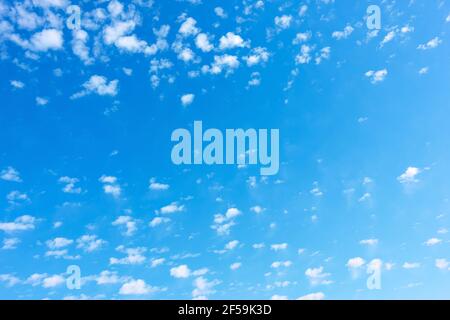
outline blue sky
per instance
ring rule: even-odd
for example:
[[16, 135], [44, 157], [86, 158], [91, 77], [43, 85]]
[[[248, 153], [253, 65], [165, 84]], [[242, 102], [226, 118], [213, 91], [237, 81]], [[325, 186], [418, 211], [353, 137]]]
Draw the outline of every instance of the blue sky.
[[[450, 5], [449, 1], [347, 1], [321, 0], [299, 1], [86, 1], [46, 0], [0, 1], [0, 263], [0, 299], [351, 299], [450, 298], [450, 204], [449, 91], [450, 75], [449, 55]], [[280, 169], [277, 175], [261, 177], [258, 166], [175, 166], [171, 160], [171, 132], [179, 127], [191, 130], [196, 119], [206, 128], [280, 129]], [[371, 3], [381, 8], [381, 30], [368, 30], [366, 10]], [[74, 264], [81, 270], [81, 289], [68, 289], [66, 268]], [[372, 291], [365, 284], [373, 267], [379, 271], [382, 287]], [[77, 5], [81, 13], [80, 25], [66, 11], [70, 5]]]

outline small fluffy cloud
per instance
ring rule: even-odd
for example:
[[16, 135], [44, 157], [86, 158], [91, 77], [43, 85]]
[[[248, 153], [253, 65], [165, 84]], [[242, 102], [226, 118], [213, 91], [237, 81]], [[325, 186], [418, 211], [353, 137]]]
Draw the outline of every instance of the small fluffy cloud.
[[119, 291], [119, 294], [124, 295], [143, 295], [151, 293], [155, 291], [157, 289], [146, 284], [144, 280], [140, 279], [137, 280], [131, 280], [127, 282], [122, 285]]
[[349, 37], [352, 33], [355, 30], [349, 25], [345, 27], [343, 31], [335, 31], [332, 33], [332, 37], [338, 40], [345, 39]]
[[182, 105], [185, 107], [193, 103], [195, 96], [196, 95], [189, 93], [191, 94], [186, 94], [182, 95], [180, 100], [181, 100]]
[[76, 183], [78, 183], [80, 181], [76, 178], [69, 178], [71, 177], [63, 176], [65, 177], [61, 177], [58, 181], [60, 183], [65, 184], [62, 190], [65, 193], [78, 194], [82, 192], [81, 188], [77, 187], [76, 188]]
[[84, 235], [82, 236], [76, 240], [77, 244], [77, 248], [81, 249], [86, 252], [91, 252], [95, 251], [99, 249], [107, 242], [101, 239], [100, 239], [95, 235]]
[[445, 270], [449, 269], [450, 263], [450, 262], [445, 259], [441, 258], [435, 260], [435, 265], [438, 269]]
[[130, 216], [120, 216], [111, 224], [114, 226], [121, 226], [125, 227], [125, 233], [123, 233], [127, 236], [132, 236], [137, 230], [137, 221], [135, 220]]
[[210, 227], [215, 230], [216, 230], [219, 235], [228, 235], [230, 232], [231, 227], [235, 224], [235, 218], [241, 214], [240, 210], [236, 208], [229, 208], [225, 214], [218, 214], [214, 215], [214, 224]]
[[180, 205], [176, 202], [172, 202], [172, 203], [161, 208], [159, 211], [162, 214], [170, 214], [184, 211], [185, 208], [184, 205]]
[[153, 228], [164, 223], [167, 223], [171, 221], [170, 218], [162, 217], [155, 217], [150, 221], [149, 226]]
[[225, 35], [220, 38], [219, 43], [219, 49], [224, 50], [236, 48], [241, 48], [246, 46], [246, 44], [240, 35], [237, 35], [232, 32], [227, 32]]
[[365, 76], [369, 78], [372, 83], [375, 84], [384, 80], [388, 73], [387, 69], [384, 69], [376, 71], [370, 70], [365, 73]]
[[325, 279], [331, 275], [328, 273], [324, 273], [323, 270], [323, 266], [316, 268], [308, 268], [305, 272], [305, 274], [309, 280], [312, 286], [313, 285], [326, 284], [330, 284], [331, 282], [332, 281]]
[[198, 48], [204, 52], [208, 52], [212, 50], [214, 47], [210, 42], [207, 34], [203, 33], [199, 33], [196, 38], [195, 41], [195, 43], [197, 47]]
[[425, 245], [429, 246], [433, 246], [438, 244], [442, 242], [442, 240], [437, 238], [432, 238], [428, 239], [425, 243]]
[[77, 93], [71, 96], [71, 99], [76, 99], [92, 93], [102, 96], [116, 96], [118, 92], [118, 80], [112, 80], [108, 82], [108, 80], [106, 77], [98, 75], [92, 75], [89, 80], [85, 82], [82, 86], [84, 89]]
[[3, 240], [3, 245], [1, 249], [4, 250], [11, 250], [16, 249], [18, 244], [20, 243], [20, 239], [16, 238], [7, 238]]
[[187, 278], [191, 275], [191, 271], [187, 265], [179, 265], [181, 266], [171, 268], [170, 270], [170, 274], [172, 277], [179, 278]]
[[442, 42], [442, 40], [438, 37], [436, 37], [432, 39], [431, 40], [424, 44], [420, 44], [417, 48], [417, 49], [422, 50], [427, 50], [435, 48], [439, 46]]
[[60, 275], [52, 275], [54, 276], [50, 276], [43, 279], [42, 283], [42, 287], [47, 288], [53, 288], [63, 284], [65, 281], [64, 277], [63, 277]]
[[119, 252], [126, 254], [126, 257], [122, 258], [118, 259], [120, 258], [111, 257], [109, 261], [111, 265], [136, 265], [141, 264], [145, 262], [146, 258], [143, 254], [146, 252], [146, 248], [141, 247], [131, 248], [126, 248], [122, 245], [118, 247], [115, 249]]
[[196, 26], [197, 21], [194, 19], [190, 17], [188, 17], [182, 24], [180, 27], [178, 32], [183, 36], [185, 37], [195, 35], [199, 32], [199, 30]]
[[53, 250], [55, 249], [59, 249], [68, 246], [73, 243], [73, 240], [62, 237], [59, 237], [49, 240], [46, 241], [46, 245], [51, 249]]
[[36, 219], [32, 216], [28, 215], [24, 215], [17, 218], [12, 222], [0, 222], [0, 230], [8, 233], [10, 232], [14, 232], [31, 230], [35, 228]]
[[292, 20], [292, 16], [290, 15], [283, 15], [281, 16], [276, 16], [274, 19], [275, 24], [278, 28], [282, 29], [286, 29], [290, 27]]
[[398, 177], [397, 178], [398, 181], [402, 184], [406, 184], [417, 183], [419, 180], [416, 178], [417, 176], [421, 171], [419, 168], [415, 167], [408, 167], [405, 172]]
[[287, 243], [282, 243], [280, 244], [275, 244], [271, 245], [271, 249], [275, 251], [278, 251], [287, 249], [288, 245]]
[[362, 267], [365, 263], [365, 260], [360, 257], [357, 257], [349, 259], [346, 265], [349, 268], [358, 268]]
[[22, 182], [22, 180], [20, 177], [20, 173], [14, 168], [10, 166], [1, 171], [0, 174], [0, 179], [7, 181], [16, 182]]
[[361, 240], [359, 243], [363, 245], [373, 246], [377, 244], [378, 244], [378, 239], [363, 239], [365, 240]]
[[312, 293], [302, 296], [296, 299], [299, 300], [321, 300], [325, 299], [325, 294], [321, 292], [315, 292], [317, 293]]
[[238, 262], [234, 262], [236, 263], [232, 263], [230, 266], [230, 269], [234, 271], [235, 270], [239, 269], [242, 265], [242, 263]]
[[42, 31], [37, 33], [36, 33], [31, 37], [30, 42], [29, 49], [36, 51], [40, 51], [57, 50], [62, 49], [63, 45], [63, 35], [60, 30], [52, 29], [46, 29]]
[[405, 269], [415, 269], [420, 267], [420, 263], [416, 262], [406, 262], [401, 266]]
[[103, 175], [99, 178], [99, 180], [103, 185], [103, 189], [105, 193], [105, 194], [109, 194], [116, 198], [120, 197], [121, 193], [121, 188], [119, 184], [117, 182], [117, 178], [113, 176], [109, 176]]
[[253, 49], [252, 49], [249, 55], [243, 58], [246, 62], [248, 67], [252, 66], [267, 62], [269, 58], [269, 54], [266, 48], [261, 47], [257, 47]]
[[156, 181], [156, 178], [151, 178], [150, 180], [149, 189], [153, 191], [160, 191], [167, 190], [171, 187], [167, 184], [160, 183]]

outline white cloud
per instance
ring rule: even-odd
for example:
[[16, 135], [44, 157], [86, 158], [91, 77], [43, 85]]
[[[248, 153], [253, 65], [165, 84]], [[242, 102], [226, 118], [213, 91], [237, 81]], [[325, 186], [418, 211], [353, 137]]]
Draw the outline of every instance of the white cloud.
[[227, 16], [227, 15], [225, 11], [222, 7], [216, 7], [214, 10], [215, 14], [219, 17], [222, 18], [226, 18]]
[[295, 39], [293, 40], [293, 44], [297, 44], [308, 41], [311, 37], [311, 32], [309, 31], [307, 32], [301, 33], [297, 33]]
[[59, 237], [49, 240], [46, 241], [46, 245], [51, 249], [59, 249], [68, 246], [73, 243], [73, 240], [62, 237]]
[[121, 193], [121, 188], [119, 184], [117, 182], [117, 178], [113, 176], [108, 176], [102, 175], [99, 179], [100, 182], [103, 183], [103, 189], [105, 193], [105, 194], [109, 194], [116, 198], [120, 197]]
[[242, 58], [246, 61], [248, 67], [252, 66], [257, 65], [261, 63], [267, 62], [269, 58], [269, 54], [266, 48], [261, 47], [257, 47], [253, 49], [252, 49], [249, 55]]
[[44, 278], [42, 282], [42, 286], [45, 288], [53, 288], [58, 286], [64, 283], [65, 281], [65, 279], [60, 275], [55, 275], [51, 276]]
[[227, 32], [226, 35], [222, 36], [219, 41], [219, 49], [224, 50], [236, 48], [241, 48], [246, 46], [246, 44], [240, 35], [237, 35], [232, 32]]
[[158, 266], [163, 264], [165, 261], [165, 259], [163, 258], [160, 258], [156, 259], [152, 259], [151, 262], [151, 267], [154, 268]]
[[86, 252], [91, 252], [95, 251], [99, 249], [107, 242], [101, 239], [98, 239], [96, 235], [84, 235], [82, 236], [76, 240], [77, 244], [77, 248], [84, 250]]
[[343, 31], [335, 31], [332, 33], [332, 37], [338, 40], [345, 39], [349, 37], [352, 33], [355, 30], [349, 25], [347, 25], [344, 29]]
[[218, 56], [214, 56], [214, 62], [209, 66], [206, 65], [202, 67], [202, 72], [205, 73], [218, 74], [222, 72], [224, 70], [228, 73], [234, 72], [233, 71], [233, 70], [238, 68], [240, 64], [240, 63], [237, 56], [225, 54], [224, 55]]
[[131, 248], [126, 248], [122, 245], [118, 247], [115, 249], [119, 252], [125, 253], [127, 256], [119, 259], [114, 257], [111, 257], [109, 261], [111, 265], [136, 265], [141, 264], [145, 262], [146, 258], [143, 254], [146, 252], [146, 248], [141, 247]]
[[32, 216], [28, 215], [24, 215], [15, 219], [14, 222], [0, 222], [0, 230], [4, 231], [5, 232], [11, 232], [24, 231], [31, 230], [35, 228], [36, 219]]
[[428, 73], [429, 69], [428, 67], [424, 67], [419, 70], [419, 74], [423, 75]]
[[181, 266], [171, 268], [170, 271], [170, 275], [176, 278], [188, 278], [191, 274], [191, 272], [188, 266], [186, 265], [179, 265]]
[[103, 76], [97, 75], [92, 75], [90, 79], [83, 84], [83, 90], [71, 96], [71, 99], [76, 99], [92, 93], [102, 96], [113, 96], [117, 95], [118, 91], [118, 80], [112, 80], [108, 82], [107, 78]]
[[373, 246], [378, 244], [378, 239], [373, 239], [373, 238], [371, 239], [365, 239], [360, 241], [359, 243], [363, 245]]
[[365, 260], [363, 258], [359, 257], [357, 257], [349, 259], [346, 265], [349, 268], [358, 268], [362, 267], [365, 264]]
[[7, 181], [16, 182], [22, 182], [22, 180], [20, 177], [20, 173], [14, 168], [10, 166], [5, 169], [3, 169], [0, 173], [0, 179]]
[[215, 214], [214, 217], [214, 224], [210, 227], [215, 230], [216, 230], [219, 235], [228, 235], [230, 232], [231, 227], [235, 225], [234, 219], [241, 214], [240, 210], [236, 208], [229, 208], [225, 214]]
[[36, 100], [36, 105], [40, 106], [44, 106], [48, 104], [49, 100], [47, 98], [41, 97], [36, 97], [35, 102]]
[[60, 183], [65, 184], [65, 185], [62, 190], [65, 193], [78, 194], [82, 192], [81, 188], [74, 186], [80, 181], [76, 178], [72, 178], [65, 176], [63, 177], [62, 177], [57, 181]]
[[251, 206], [250, 210], [255, 213], [258, 214], [259, 214], [265, 211], [265, 208], [260, 207], [262, 206], [257, 205], [252, 207]]
[[272, 250], [277, 251], [283, 250], [287, 249], [288, 245], [287, 243], [282, 243], [280, 244], [272, 244], [271, 247]]
[[5, 238], [3, 241], [3, 245], [1, 249], [6, 250], [11, 250], [16, 249], [18, 244], [21, 242], [20, 239], [16, 238]]
[[185, 207], [184, 205], [180, 205], [176, 202], [172, 202], [172, 203], [161, 208], [159, 211], [162, 214], [170, 214], [184, 211]]
[[191, 94], [186, 94], [182, 95], [180, 100], [181, 100], [182, 105], [185, 107], [193, 103], [195, 96], [196, 95], [189, 93]]
[[284, 261], [275, 261], [271, 264], [271, 268], [277, 269], [281, 267], [290, 267], [292, 264], [292, 262], [288, 260]]
[[376, 71], [370, 70], [365, 73], [365, 74], [366, 77], [370, 78], [371, 82], [374, 84], [381, 82], [384, 80], [388, 73], [387, 69], [383, 69], [381, 70]]
[[420, 263], [416, 262], [406, 262], [401, 266], [405, 269], [415, 269], [420, 267]]
[[209, 281], [205, 278], [203, 277], [199, 277], [194, 280], [194, 290], [192, 291], [192, 295], [194, 299], [206, 299], [208, 295], [214, 294], [216, 292], [213, 288], [221, 282], [219, 280], [215, 280]]
[[136, 25], [136, 22], [132, 20], [127, 20], [129, 21], [119, 21], [113, 22], [115, 23], [111, 25], [106, 27], [103, 32], [103, 39], [105, 43], [109, 45], [113, 44], [121, 37], [133, 31]]
[[321, 300], [325, 299], [325, 294], [321, 292], [315, 292], [317, 293], [312, 293], [302, 296], [296, 299], [299, 300]]
[[239, 269], [242, 265], [242, 263], [238, 262], [234, 262], [236, 263], [232, 263], [230, 266], [230, 269], [234, 271], [235, 270]]
[[393, 40], [395, 36], [395, 31], [390, 31], [383, 39], [381, 43], [380, 42], [380, 47], [382, 47], [387, 43]]
[[25, 84], [23, 82], [16, 80], [11, 80], [10, 82], [11, 86], [12, 86], [17, 89], [21, 89], [25, 87]]
[[156, 180], [156, 178], [151, 178], [150, 180], [149, 189], [155, 191], [160, 191], [167, 190], [171, 187], [167, 184], [159, 183]]
[[442, 242], [442, 240], [437, 238], [432, 238], [428, 239], [425, 243], [425, 245], [429, 246], [433, 246], [438, 244]]
[[107, 8], [113, 17], [117, 17], [119, 15], [123, 12], [123, 6], [120, 2], [116, 0], [111, 0], [107, 7]]
[[34, 34], [31, 38], [29, 48], [34, 51], [39, 51], [58, 50], [63, 48], [63, 35], [60, 30], [52, 29], [46, 29], [42, 31]]
[[295, 60], [297, 65], [298, 64], [307, 64], [310, 62], [311, 58], [311, 53], [313, 48], [310, 46], [305, 44], [301, 46], [300, 50], [300, 54], [296, 55]]
[[442, 259], [436, 259], [435, 262], [435, 266], [439, 269], [444, 270], [449, 269], [450, 263], [450, 262], [445, 259], [441, 258]]
[[328, 274], [323, 272], [323, 266], [316, 268], [308, 268], [305, 272], [305, 274], [309, 280], [312, 286], [313, 285], [326, 284], [330, 284], [331, 282], [330, 280], [324, 279], [330, 276], [329, 272]]
[[405, 172], [398, 177], [397, 178], [397, 179], [400, 183], [405, 184], [415, 183], [419, 181], [416, 177], [421, 171], [419, 168], [415, 167], [408, 167]]
[[33, 4], [36, 6], [38, 6], [44, 8], [48, 8], [52, 7], [61, 8], [67, 6], [68, 1], [66, 0], [32, 0]]
[[117, 273], [118, 272], [105, 270], [101, 272], [100, 273], [96, 278], [95, 276], [95, 281], [96, 281], [98, 285], [113, 284], [115, 284], [121, 281], [122, 280], [117, 274]]
[[198, 48], [204, 52], [208, 52], [212, 50], [215, 47], [209, 42], [208, 35], [204, 33], [199, 33], [196, 38], [195, 41], [195, 43], [197, 47]]
[[47, 278], [48, 276], [48, 274], [44, 273], [45, 274], [34, 273], [27, 278], [24, 283], [28, 284], [32, 286], [37, 286], [42, 284], [43, 279]]
[[15, 276], [11, 274], [0, 274], [0, 282], [5, 282], [7, 287], [11, 287], [15, 285], [20, 283], [21, 282], [20, 279]]
[[146, 284], [144, 280], [140, 279], [136, 280], [131, 280], [123, 284], [119, 291], [119, 294], [124, 295], [143, 295], [151, 293], [157, 290], [157, 289]]
[[180, 27], [178, 32], [183, 36], [185, 37], [193, 35], [196, 35], [199, 31], [199, 30], [196, 26], [197, 21], [194, 19], [190, 17], [188, 17], [182, 24]]
[[275, 25], [280, 28], [283, 29], [287, 29], [291, 25], [292, 17], [291, 15], [284, 15], [280, 16], [276, 16], [274, 19]]
[[420, 44], [417, 48], [417, 49], [424, 50], [432, 49], [438, 47], [442, 42], [442, 40], [438, 37], [436, 37], [432, 39], [431, 40], [424, 44]]
[[331, 48], [329, 47], [323, 47], [317, 55], [316, 53], [315, 62], [316, 64], [320, 64], [323, 60], [327, 60], [330, 58], [331, 52]]
[[152, 228], [164, 223], [167, 223], [171, 221], [170, 218], [162, 217], [155, 217], [150, 221], [149, 226], [152, 227]]
[[233, 240], [229, 242], [225, 245], [225, 249], [228, 250], [232, 250], [236, 248], [239, 243], [239, 241], [237, 240]]
[[90, 64], [94, 61], [93, 60], [89, 55], [89, 48], [87, 47], [87, 43], [89, 36], [87, 32], [83, 30], [79, 29], [81, 30], [74, 30], [72, 34], [73, 39], [72, 40], [72, 49], [75, 55], [77, 55], [86, 65]]
[[119, 216], [116, 220], [112, 222], [112, 225], [115, 226], [124, 226], [126, 230], [125, 233], [126, 236], [132, 236], [137, 230], [137, 221], [135, 220], [130, 216]]

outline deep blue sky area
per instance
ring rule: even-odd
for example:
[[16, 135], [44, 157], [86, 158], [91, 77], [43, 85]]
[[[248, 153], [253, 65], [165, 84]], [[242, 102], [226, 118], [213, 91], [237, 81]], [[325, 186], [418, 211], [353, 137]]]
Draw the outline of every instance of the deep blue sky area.
[[[0, 0], [0, 299], [450, 299], [450, 183], [450, 125], [450, 2], [445, 0], [375, 1], [308, 0], [302, 1], [249, 0], [231, 1], [182, 0], [175, 1], [141, 0], [126, 1]], [[261, 165], [175, 165], [171, 158], [173, 130], [184, 128], [193, 133], [194, 121], [202, 121], [203, 129], [279, 129], [279, 171], [274, 175], [260, 175]], [[367, 9], [371, 4], [379, 8], [380, 29], [369, 29]], [[79, 289], [69, 286], [74, 276], [66, 271], [70, 265], [79, 269]], [[375, 279], [376, 289], [369, 284]]]

